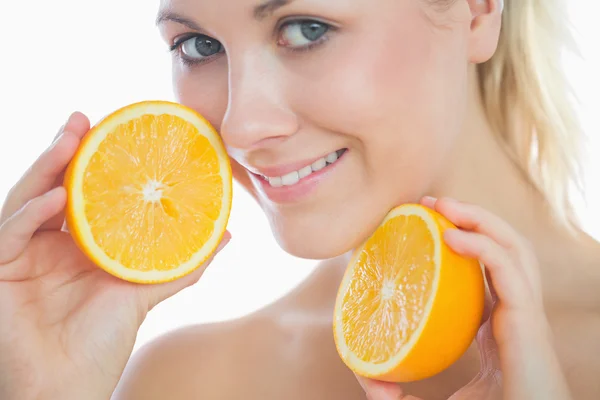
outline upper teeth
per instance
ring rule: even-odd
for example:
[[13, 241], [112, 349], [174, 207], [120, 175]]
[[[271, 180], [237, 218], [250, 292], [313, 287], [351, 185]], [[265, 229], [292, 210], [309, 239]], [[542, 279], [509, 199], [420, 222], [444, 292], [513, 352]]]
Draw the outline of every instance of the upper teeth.
[[315, 172], [319, 171], [329, 164], [335, 163], [344, 151], [336, 151], [338, 152], [333, 152], [317, 160], [310, 165], [304, 167], [299, 170], [289, 173], [283, 176], [275, 177], [265, 177], [272, 187], [290, 186], [299, 182], [299, 180], [304, 178]]

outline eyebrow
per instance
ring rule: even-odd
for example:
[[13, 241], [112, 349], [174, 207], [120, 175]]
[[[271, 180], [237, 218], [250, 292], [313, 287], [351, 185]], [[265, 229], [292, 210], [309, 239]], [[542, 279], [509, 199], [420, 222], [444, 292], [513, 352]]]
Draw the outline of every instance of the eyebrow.
[[[255, 7], [253, 13], [255, 19], [260, 21], [271, 15], [279, 9], [292, 3], [295, 0], [269, 0]], [[158, 26], [165, 22], [170, 21], [178, 23], [188, 27], [189, 28], [194, 30], [201, 31], [202, 29], [199, 24], [176, 13], [166, 10], [161, 10], [158, 14], [155, 23]]]
[[158, 14], [155, 23], [157, 26], [165, 22], [170, 21], [178, 23], [188, 27], [189, 28], [198, 31], [202, 31], [202, 28], [197, 23], [178, 14], [167, 10], [161, 10]]
[[277, 10], [292, 3], [295, 0], [269, 0], [259, 5], [254, 8], [254, 18], [258, 20], [262, 20], [267, 17], [273, 14]]

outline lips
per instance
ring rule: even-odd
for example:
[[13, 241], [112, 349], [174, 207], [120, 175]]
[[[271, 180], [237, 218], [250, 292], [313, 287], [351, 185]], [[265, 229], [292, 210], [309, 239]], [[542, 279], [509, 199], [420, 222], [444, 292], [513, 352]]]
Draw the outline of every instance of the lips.
[[247, 168], [251, 175], [253, 181], [261, 196], [273, 203], [286, 204], [303, 202], [310, 198], [324, 183], [337, 175], [339, 168], [343, 168], [349, 149], [343, 148], [320, 157], [290, 164], [258, 169]]
[[259, 174], [264, 180], [268, 182], [271, 187], [293, 186], [301, 180], [326, 167], [335, 163], [346, 151], [346, 149], [342, 149], [330, 153], [298, 169], [279, 176], [267, 176], [263, 174]]

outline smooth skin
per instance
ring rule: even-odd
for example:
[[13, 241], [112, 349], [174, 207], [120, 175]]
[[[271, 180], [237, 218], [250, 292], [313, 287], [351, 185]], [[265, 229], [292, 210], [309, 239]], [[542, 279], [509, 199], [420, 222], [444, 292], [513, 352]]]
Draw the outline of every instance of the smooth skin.
[[[89, 129], [89, 120], [80, 113], [74, 113], [70, 118], [52, 145], [32, 166], [10, 193], [0, 215], [0, 393], [1, 399], [109, 399], [133, 349], [138, 329], [147, 314], [155, 305], [196, 282], [204, 271], [204, 266], [180, 280], [163, 285], [143, 286], [122, 281], [106, 273], [90, 262], [77, 247], [69, 233], [64, 231], [66, 191], [62, 186], [62, 176], [68, 163], [75, 153], [82, 138]], [[226, 234], [217, 251], [226, 245], [231, 235]]]
[[[453, 250], [462, 255], [479, 259], [486, 267], [486, 275], [492, 291], [491, 302], [487, 305], [490, 312], [476, 339], [482, 364], [480, 372], [471, 382], [451, 396], [452, 400], [498, 398], [515, 399], [572, 399], [571, 395], [555, 351], [551, 329], [545, 314], [539, 272], [535, 255], [526, 240], [518, 235], [511, 227], [499, 218], [477, 207], [450, 199], [437, 200], [432, 198], [424, 198], [422, 203], [448, 217], [459, 229], [445, 232], [444, 239]], [[382, 400], [403, 398], [417, 400], [414, 396], [406, 395], [401, 386], [357, 377], [371, 400]]]
[[[542, 197], [531, 186], [492, 133], [479, 102], [474, 65], [490, 58], [494, 53], [500, 25], [499, 1], [457, 0], [448, 7], [437, 8], [424, 0], [296, 0], [270, 15], [252, 12], [257, 0], [163, 0], [160, 29], [168, 45], [185, 36], [203, 34], [219, 40], [225, 50], [193, 65], [184, 63], [179, 50], [174, 50], [173, 75], [179, 101], [202, 112], [220, 131], [231, 156], [236, 178], [260, 203], [282, 248], [297, 256], [325, 259], [316, 272], [286, 297], [253, 314], [235, 321], [186, 328], [169, 334], [144, 347], [128, 362], [138, 328], [150, 308], [199, 279], [204, 267], [188, 278], [162, 286], [144, 287], [115, 280], [85, 260], [62, 227], [65, 194], [59, 178], [90, 124], [79, 112], [71, 116], [60, 137], [12, 190], [3, 208], [0, 224], [0, 399], [108, 399], [116, 386], [113, 399], [362, 399], [381, 400], [389, 398], [456, 399], [597, 399], [600, 395], [599, 371], [600, 337], [600, 245], [582, 232], [571, 233], [552, 218]], [[479, 257], [485, 263], [496, 298], [491, 325], [483, 325], [479, 340], [482, 357], [475, 344], [455, 365], [432, 379], [399, 386], [356, 378], [341, 362], [334, 348], [331, 325], [335, 295], [351, 249], [371, 232], [394, 205], [421, 200], [453, 221], [461, 230], [447, 235], [446, 241], [457, 252]], [[284, 203], [270, 200], [254, 171], [319, 156], [343, 148], [349, 150], [309, 196]], [[298, 39], [298, 26], [282, 28], [281, 22], [308, 17], [335, 25], [325, 41], [309, 50], [292, 51], [289, 46]]]

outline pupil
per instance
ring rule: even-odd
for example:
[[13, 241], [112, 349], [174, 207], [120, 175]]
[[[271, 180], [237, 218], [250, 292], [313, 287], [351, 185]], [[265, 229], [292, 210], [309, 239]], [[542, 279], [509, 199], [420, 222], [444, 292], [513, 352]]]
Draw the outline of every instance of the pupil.
[[313, 41], [317, 40], [327, 32], [327, 27], [323, 24], [315, 22], [307, 22], [302, 24], [301, 29], [302, 33], [308, 40]]
[[196, 49], [198, 53], [205, 57], [213, 55], [219, 52], [221, 48], [220, 42], [209, 38], [198, 38], [196, 41]]

